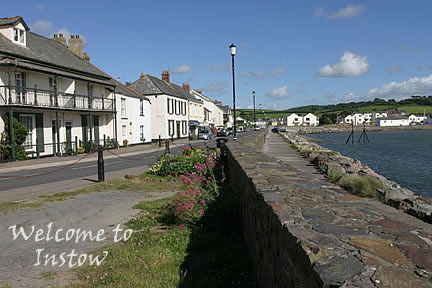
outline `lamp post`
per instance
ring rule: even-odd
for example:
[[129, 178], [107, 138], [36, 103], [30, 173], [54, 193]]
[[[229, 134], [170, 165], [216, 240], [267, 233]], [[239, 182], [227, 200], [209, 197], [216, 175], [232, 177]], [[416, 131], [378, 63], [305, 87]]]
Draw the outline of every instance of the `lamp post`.
[[233, 141], [237, 139], [236, 134], [236, 113], [235, 94], [235, 73], [234, 66], [235, 68], [234, 61], [234, 57], [236, 53], [236, 46], [233, 44], [232, 43], [229, 47], [230, 49], [230, 53], [232, 57], [232, 69], [233, 87], [233, 105], [234, 123]]
[[253, 111], [254, 127], [254, 131], [256, 128], [256, 121], [255, 106], [255, 91], [252, 92], [253, 96]]

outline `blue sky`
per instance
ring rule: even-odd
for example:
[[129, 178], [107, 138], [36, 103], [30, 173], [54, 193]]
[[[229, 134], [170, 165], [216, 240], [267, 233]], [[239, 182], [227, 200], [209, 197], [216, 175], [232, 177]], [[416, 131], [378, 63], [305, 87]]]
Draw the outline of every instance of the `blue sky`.
[[401, 99], [414, 95], [432, 95], [432, 40], [430, 36], [432, 1], [428, 0], [402, 1], [398, 0], [364, 1], [296, 1], [292, 0], [246, 1], [205, 0], [149, 1], [79, 1], [7, 1], [3, 3], [1, 17], [22, 16], [33, 32], [49, 37], [54, 33], [77, 34], [85, 38], [85, 50], [91, 58], [91, 62], [109, 74], [123, 82], [136, 80], [142, 72], [160, 77], [162, 70], [171, 70], [171, 81], [177, 84], [190, 83], [192, 89], [202, 89], [205, 94], [226, 104], [232, 105], [232, 89], [231, 58], [228, 47], [232, 42], [237, 46], [236, 65], [236, 89], [237, 107], [248, 108], [252, 103], [252, 90], [256, 91], [256, 103], [268, 108], [283, 109], [313, 104], [325, 104], [373, 99], [377, 97], [385, 99]]

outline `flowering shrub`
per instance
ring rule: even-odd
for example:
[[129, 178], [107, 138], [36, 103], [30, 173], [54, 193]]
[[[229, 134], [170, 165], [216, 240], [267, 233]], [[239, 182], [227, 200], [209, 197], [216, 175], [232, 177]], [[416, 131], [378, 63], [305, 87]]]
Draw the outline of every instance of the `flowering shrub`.
[[152, 174], [158, 174], [163, 164], [169, 156], [169, 154], [164, 154], [159, 157], [157, 162], [152, 165], [149, 169], [149, 173]]
[[[180, 225], [191, 225], [197, 222], [205, 213], [210, 202], [216, 198], [219, 192], [216, 180], [214, 174], [214, 170], [219, 154], [214, 151], [208, 152], [191, 150], [189, 154], [183, 155], [180, 157], [189, 158], [195, 157], [194, 153], [198, 153], [200, 162], [196, 162], [192, 165], [183, 165], [182, 168], [188, 168], [189, 170], [182, 173], [180, 177], [181, 181], [190, 188], [186, 191], [177, 192], [171, 203], [168, 207], [170, 214], [172, 214]], [[179, 161], [173, 163], [185, 163], [180, 161]], [[176, 173], [175, 170], [172, 174]]]

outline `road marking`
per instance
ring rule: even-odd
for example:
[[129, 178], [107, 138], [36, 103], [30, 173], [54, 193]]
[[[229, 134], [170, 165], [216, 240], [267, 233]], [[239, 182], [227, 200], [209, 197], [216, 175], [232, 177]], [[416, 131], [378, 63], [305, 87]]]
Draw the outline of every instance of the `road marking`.
[[87, 165], [89, 166], [77, 167], [71, 169], [73, 170], [83, 169], [87, 168], [96, 167], [96, 165]]
[[125, 162], [123, 161], [113, 161], [115, 162], [105, 163], [105, 165], [110, 165]]

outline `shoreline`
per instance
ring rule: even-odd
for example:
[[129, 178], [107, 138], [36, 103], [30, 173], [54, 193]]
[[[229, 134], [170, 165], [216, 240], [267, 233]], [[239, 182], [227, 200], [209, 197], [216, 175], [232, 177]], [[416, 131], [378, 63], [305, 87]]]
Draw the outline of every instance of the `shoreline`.
[[[383, 183], [384, 189], [376, 189], [377, 199], [383, 203], [403, 211], [428, 223], [432, 223], [432, 198], [415, 193], [409, 189], [403, 187], [399, 184], [377, 173], [367, 166], [362, 164], [359, 160], [349, 157], [341, 155], [338, 151], [331, 150], [317, 144], [324, 141], [317, 141], [313, 137], [301, 135], [299, 129], [288, 129], [280, 135], [287, 140], [291, 145], [295, 149], [312, 163], [320, 169], [323, 174], [327, 177], [329, 176], [329, 170], [337, 171], [342, 175], [370, 176]], [[322, 167], [326, 167], [328, 172], [323, 172]], [[432, 130], [432, 125], [427, 125], [431, 128], [423, 130]], [[320, 128], [320, 127], [305, 127], [308, 128]], [[408, 129], [396, 129], [400, 131]], [[318, 132], [305, 134], [317, 134]], [[321, 131], [326, 130], [321, 127]], [[343, 133], [348, 131], [339, 131]], [[303, 127], [295, 127], [298, 128], [305, 128]]]
[[[307, 134], [330, 133], [348, 133], [352, 131], [352, 126], [344, 124], [331, 124], [333, 125], [315, 126], [317, 127], [307, 126], [283, 126], [288, 131], [295, 131], [299, 134]], [[362, 132], [365, 127], [366, 132], [385, 131], [401, 131], [424, 130], [432, 130], [432, 124], [428, 124], [426, 125], [399, 126], [382, 127], [378, 126], [371, 126], [365, 125], [367, 126], [358, 125], [354, 126], [354, 132]]]

